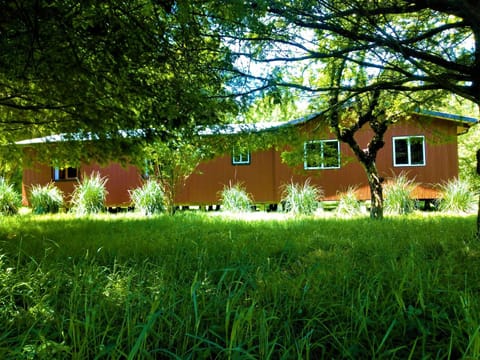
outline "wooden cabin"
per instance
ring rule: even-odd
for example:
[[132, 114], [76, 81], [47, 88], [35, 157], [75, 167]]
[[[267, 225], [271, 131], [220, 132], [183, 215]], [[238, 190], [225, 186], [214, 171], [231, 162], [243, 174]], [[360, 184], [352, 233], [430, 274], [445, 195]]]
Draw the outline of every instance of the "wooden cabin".
[[[270, 123], [240, 126], [236, 125], [204, 131], [201, 135], [208, 141], [209, 136], [224, 136], [226, 141], [236, 134], [249, 133], [253, 135], [268, 132], [272, 134], [288, 129], [299, 135], [293, 143], [278, 141], [282, 145], [251, 151], [243, 148], [237, 152], [233, 147], [230, 152], [200, 163], [197, 168], [177, 190], [176, 205], [219, 205], [221, 189], [230, 184], [241, 183], [257, 204], [274, 205], [280, 203], [284, 186], [289, 183], [303, 183], [307, 180], [323, 190], [324, 200], [335, 200], [350, 187], [355, 187], [359, 200], [368, 200], [370, 195], [365, 171], [347, 145], [338, 141], [319, 115], [313, 115], [283, 123]], [[392, 178], [402, 173], [415, 180], [416, 186], [412, 196], [418, 199], [434, 199], [439, 196], [438, 185], [458, 176], [457, 136], [468, 131], [469, 127], [477, 123], [477, 119], [424, 110], [390, 126], [384, 138], [385, 144], [376, 157], [379, 174], [386, 179]], [[26, 156], [33, 160], [31, 167], [24, 169], [22, 192], [24, 205], [28, 205], [29, 188], [35, 184], [46, 184], [53, 181], [68, 197], [81, 175], [97, 171], [108, 179], [107, 185], [108, 195], [106, 202], [108, 207], [126, 207], [131, 205], [128, 190], [141, 186], [143, 170], [130, 165], [125, 167], [113, 162], [105, 166], [94, 164], [83, 164], [78, 168], [57, 169], [35, 160], [35, 152], [46, 143], [56, 142], [51, 138], [39, 138], [19, 142]], [[281, 160], [283, 151], [297, 152], [302, 156], [297, 163], [287, 164]], [[372, 134], [370, 130], [361, 130], [355, 137], [362, 147], [366, 148]], [[62, 146], [69, 146], [66, 141]]]

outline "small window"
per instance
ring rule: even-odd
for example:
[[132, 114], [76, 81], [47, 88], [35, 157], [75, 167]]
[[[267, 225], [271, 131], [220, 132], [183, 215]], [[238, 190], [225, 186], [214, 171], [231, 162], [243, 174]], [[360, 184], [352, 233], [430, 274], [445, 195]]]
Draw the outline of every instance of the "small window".
[[250, 164], [251, 160], [251, 156], [249, 151], [244, 149], [241, 150], [237, 149], [233, 149], [232, 154], [232, 164], [235, 165], [246, 165]]
[[71, 167], [68, 167], [64, 168], [53, 168], [53, 181], [72, 180], [76, 180], [78, 177], [78, 169], [76, 168]]
[[318, 140], [314, 141], [309, 141], [304, 144], [304, 169], [310, 170], [317, 169], [335, 169], [340, 168], [340, 148], [338, 140]]
[[411, 136], [407, 137], [393, 137], [393, 154], [394, 166], [425, 166], [425, 140], [424, 136]]

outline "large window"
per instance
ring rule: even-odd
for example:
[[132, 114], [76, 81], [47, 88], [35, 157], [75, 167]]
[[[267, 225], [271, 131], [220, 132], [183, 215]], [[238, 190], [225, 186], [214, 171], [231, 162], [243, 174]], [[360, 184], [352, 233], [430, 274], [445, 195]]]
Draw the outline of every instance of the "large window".
[[251, 160], [251, 155], [249, 151], [245, 149], [236, 149], [234, 148], [232, 152], [232, 164], [235, 165], [246, 165], [250, 164]]
[[393, 137], [393, 154], [394, 166], [423, 166], [426, 164], [425, 157], [425, 140], [424, 136], [408, 136], [404, 137]]
[[304, 169], [312, 170], [315, 169], [333, 169], [340, 168], [340, 148], [338, 140], [318, 140], [314, 141], [305, 142], [304, 147]]
[[63, 168], [53, 168], [53, 180], [55, 181], [70, 180], [74, 180], [78, 178], [78, 169], [76, 168], [70, 167], [67, 167]]

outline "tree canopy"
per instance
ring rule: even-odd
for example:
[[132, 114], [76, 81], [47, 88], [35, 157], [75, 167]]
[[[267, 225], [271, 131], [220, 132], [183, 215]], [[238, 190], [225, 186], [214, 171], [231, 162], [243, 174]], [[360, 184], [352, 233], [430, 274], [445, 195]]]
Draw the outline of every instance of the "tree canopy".
[[232, 102], [225, 96], [224, 73], [217, 69], [228, 69], [228, 64], [217, 50], [220, 44], [217, 38], [199, 36], [208, 25], [208, 20], [192, 16], [193, 1], [85, 1], [57, 0], [53, 1], [21, 0], [3, 3], [0, 18], [0, 140], [4, 142], [30, 136], [38, 136], [56, 133], [94, 133], [101, 139], [114, 139], [121, 130], [147, 129], [161, 136], [177, 128], [222, 121], [224, 113], [232, 109]]
[[219, 11], [210, 15], [223, 25], [225, 39], [232, 44], [233, 52], [243, 65], [246, 58], [257, 64], [278, 64], [281, 68], [295, 63], [297, 76], [282, 77], [283, 72], [272, 71], [265, 76], [249, 71], [243, 66], [238, 68], [238, 74], [252, 79], [250, 91], [271, 86], [287, 86], [309, 92], [320, 93], [332, 90], [332, 85], [312, 81], [312, 74], [321, 73], [326, 65], [335, 59], [345, 61], [348, 68], [366, 70], [364, 82], [352, 84], [349, 80], [353, 74], [345, 73], [345, 80], [336, 85], [344, 94], [356, 94], [379, 89], [408, 92], [439, 90], [457, 94], [476, 103], [480, 103], [480, 2], [470, 0], [453, 1], [449, 0], [432, 1], [424, 0], [355, 0], [351, 1], [325, 0], [266, 1], [262, 0], [228, 0], [218, 7]]

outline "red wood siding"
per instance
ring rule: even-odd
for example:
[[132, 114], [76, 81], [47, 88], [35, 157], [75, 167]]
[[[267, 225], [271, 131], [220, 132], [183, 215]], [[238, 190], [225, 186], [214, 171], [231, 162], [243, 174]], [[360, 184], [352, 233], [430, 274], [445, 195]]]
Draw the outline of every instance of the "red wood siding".
[[[139, 172], [136, 167], [130, 165], [125, 167], [113, 162], [106, 166], [102, 166], [98, 164], [82, 164], [79, 169], [79, 177], [89, 175], [93, 172], [99, 172], [102, 176], [108, 179], [106, 185], [108, 193], [106, 199], [106, 204], [113, 207], [117, 206], [124, 207], [129, 206], [131, 202], [129, 195], [128, 190], [137, 187], [141, 184], [141, 177]], [[66, 198], [66, 202], [70, 200], [70, 196], [78, 182], [77, 180], [67, 180], [53, 181], [53, 176], [52, 167], [43, 163], [34, 162], [32, 166], [24, 169], [23, 173], [22, 192], [22, 203], [27, 206], [30, 205], [28, 197], [30, 189], [33, 184], [45, 185], [50, 182], [54, 182], [55, 186], [62, 190]], [[30, 149], [26, 149], [27, 156], [34, 157], [34, 152]]]
[[[302, 183], [308, 179], [314, 184], [322, 188], [325, 200], [337, 199], [340, 192], [345, 191], [351, 186], [355, 186], [360, 199], [365, 200], [371, 198], [365, 172], [347, 145], [340, 142], [341, 164], [340, 169], [304, 170], [303, 163], [293, 167], [282, 163], [281, 152], [269, 149], [252, 153], [250, 165], [232, 165], [231, 154], [226, 154], [200, 164], [194, 172], [177, 191], [176, 203], [180, 205], [203, 205], [220, 203], [220, 191], [230, 184], [241, 183], [252, 196], [256, 203], [276, 203], [280, 201], [283, 186], [291, 182]], [[416, 117], [414, 119], [391, 126], [384, 137], [385, 144], [377, 156], [377, 165], [380, 175], [387, 180], [404, 172], [418, 184], [413, 196], [420, 199], [427, 199], [439, 197], [435, 186], [458, 176], [457, 132], [457, 123], [447, 120]], [[114, 162], [104, 168], [96, 164], [80, 166], [80, 174], [89, 174], [93, 171], [98, 171], [108, 178], [107, 187], [109, 193], [107, 199], [107, 206], [128, 206], [130, 202], [128, 191], [141, 185], [141, 175], [134, 166], [122, 167]], [[393, 137], [421, 135], [425, 137], [426, 166], [411, 166], [395, 167], [393, 163]], [[24, 202], [26, 205], [28, 188], [33, 184], [46, 184], [52, 180], [51, 167], [36, 163], [33, 167], [24, 170], [23, 189]], [[323, 140], [336, 138], [324, 126], [322, 131], [318, 131], [318, 122], [312, 121], [298, 127], [299, 131], [307, 134], [307, 138], [313, 140]], [[361, 130], [356, 137], [362, 148], [366, 148], [372, 135], [371, 131]], [[71, 193], [77, 181], [61, 181], [54, 183], [67, 195]], [[31, 149], [26, 149], [27, 155], [32, 156]]]

